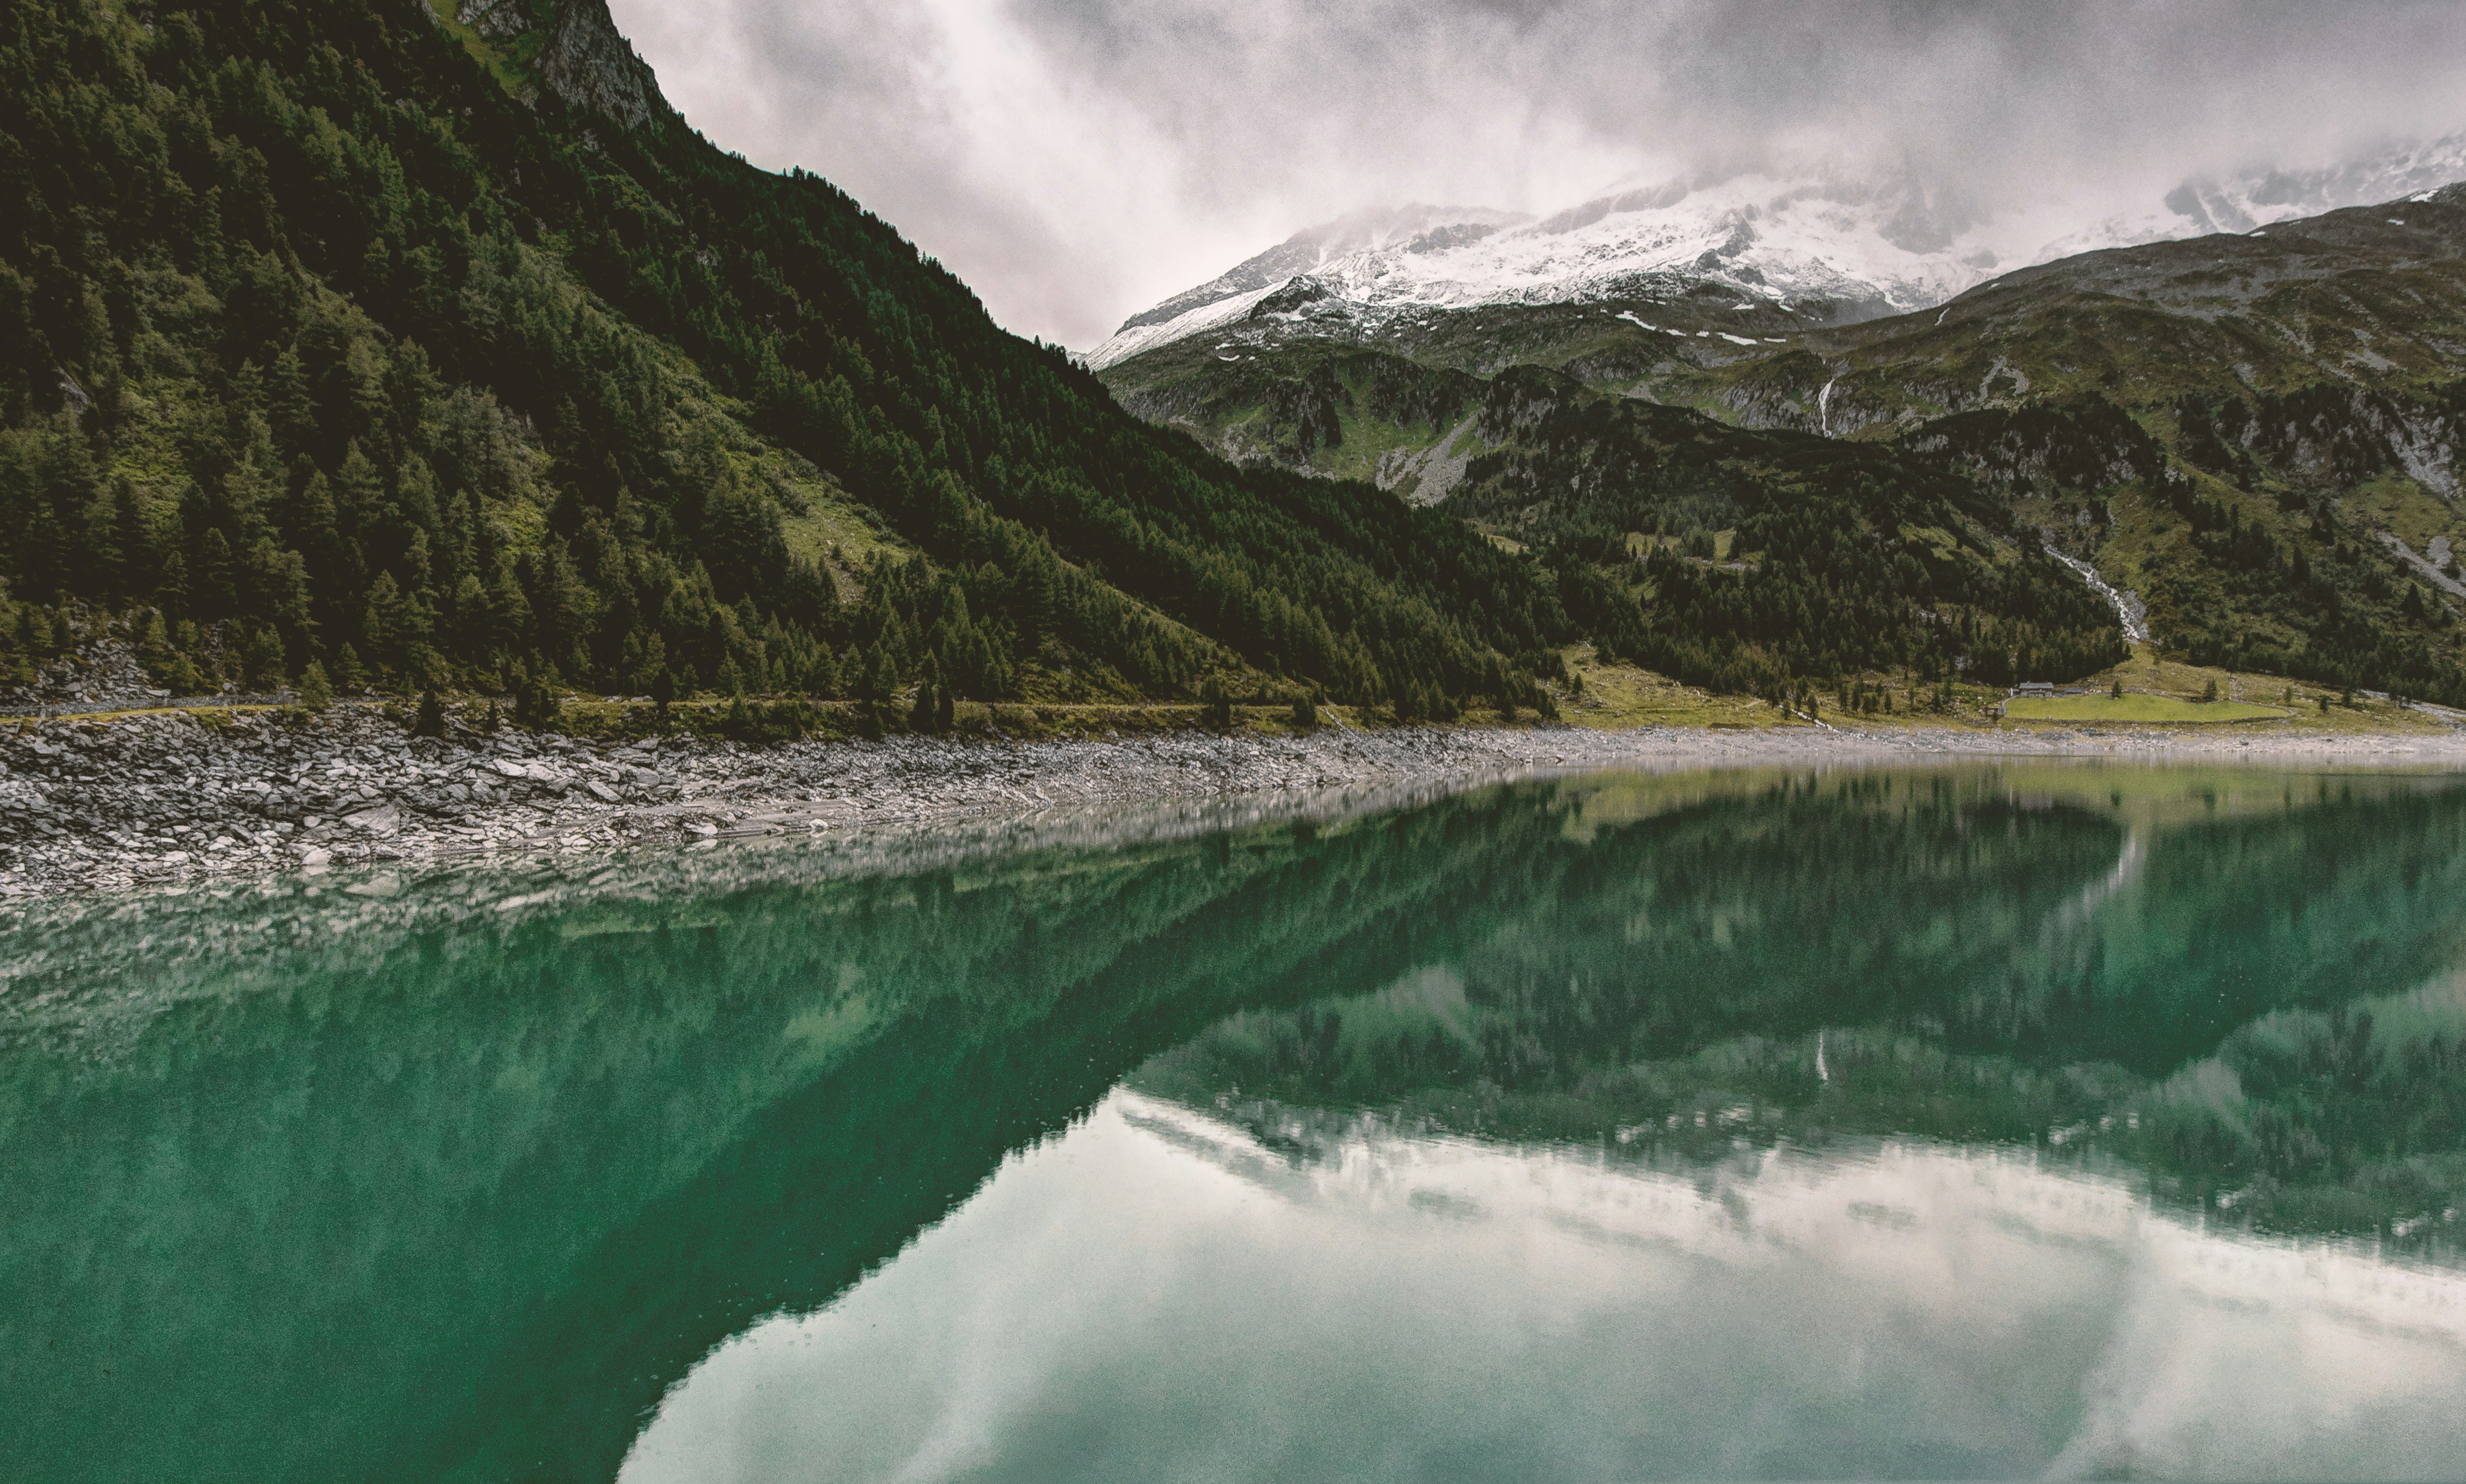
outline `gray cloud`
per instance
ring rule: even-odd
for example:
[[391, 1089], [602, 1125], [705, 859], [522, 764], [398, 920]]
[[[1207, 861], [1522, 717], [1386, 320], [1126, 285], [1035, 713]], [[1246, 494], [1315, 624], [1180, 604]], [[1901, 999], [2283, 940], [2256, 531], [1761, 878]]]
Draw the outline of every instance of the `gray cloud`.
[[707, 0], [691, 7], [612, 0], [612, 11], [658, 71], [668, 97], [713, 140], [769, 167], [799, 165], [834, 180], [961, 274], [1010, 328], [1085, 347], [1129, 315], [1307, 225], [1364, 207], [1421, 200], [1546, 211], [1623, 181], [1770, 166], [1915, 177], [1948, 219], [2017, 218], [2051, 238], [2109, 214], [2147, 210], [2186, 174], [2263, 163], [2320, 165], [2393, 136], [2445, 133], [2466, 124], [2466, 29], [2453, 5], [2136, 4], [1731, 0]]

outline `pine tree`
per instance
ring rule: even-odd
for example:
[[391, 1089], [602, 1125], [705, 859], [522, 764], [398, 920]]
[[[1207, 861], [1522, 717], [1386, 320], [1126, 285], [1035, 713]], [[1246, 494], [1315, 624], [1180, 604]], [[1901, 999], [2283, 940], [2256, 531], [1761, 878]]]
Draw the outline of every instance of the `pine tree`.
[[900, 688], [900, 676], [888, 651], [877, 642], [868, 657], [865, 669], [865, 686], [863, 699], [878, 705], [889, 702]]
[[296, 689], [300, 703], [310, 710], [323, 711], [330, 708], [334, 699], [332, 686], [322, 664], [313, 659], [303, 669]]
[[818, 644], [804, 676], [802, 688], [806, 694], [821, 699], [836, 699], [841, 691], [841, 681], [837, 661], [828, 644]]

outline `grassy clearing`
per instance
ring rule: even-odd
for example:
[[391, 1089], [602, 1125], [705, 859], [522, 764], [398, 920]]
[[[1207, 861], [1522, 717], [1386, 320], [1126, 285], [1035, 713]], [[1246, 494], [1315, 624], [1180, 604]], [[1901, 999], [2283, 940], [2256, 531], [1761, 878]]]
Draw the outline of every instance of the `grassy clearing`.
[[2389, 471], [2356, 486], [2344, 499], [2344, 508], [2350, 517], [2359, 517], [2365, 525], [2381, 527], [2401, 537], [2418, 555], [2426, 552], [2433, 536], [2449, 535], [2454, 543], [2466, 539], [2466, 529], [2461, 529], [2455, 509], [2405, 474]]
[[509, 96], [520, 97], [527, 80], [526, 69], [459, 18], [459, 7], [454, 0], [428, 0], [437, 25], [460, 41], [468, 52], [482, 65]]
[[2344, 691], [2273, 676], [2198, 665], [2162, 656], [2147, 645], [2136, 645], [2131, 659], [2084, 682], [2094, 688], [2105, 689], [2119, 681], [2127, 692], [2196, 703], [2214, 684], [2222, 704], [2238, 701], [2291, 712], [2274, 725], [2318, 734], [2446, 734], [2454, 729], [2428, 713], [2358, 693], [2349, 706]]
[[[1627, 550], [1633, 554], [1642, 555], [1655, 548], [1672, 551], [1682, 551], [1685, 544], [1684, 535], [1665, 533], [1659, 535], [1631, 531], [1625, 534]], [[1726, 528], [1712, 533], [1715, 548], [1713, 561], [1723, 562], [1745, 559], [1751, 554], [1737, 550], [1737, 530], [1734, 528]]]
[[[570, 697], [559, 706], [552, 731], [588, 740], [620, 742], [656, 735], [756, 741], [870, 738], [907, 733], [908, 698], [874, 708], [853, 701], [818, 701], [790, 697], [747, 697], [740, 708], [733, 700], [711, 698], [675, 701], [663, 722], [656, 706], [645, 698]], [[1078, 704], [961, 702], [955, 705], [953, 736], [1020, 740], [1115, 739], [1207, 730], [1233, 735], [1275, 736], [1335, 729], [1373, 730], [1393, 724], [1382, 712], [1321, 704], [1318, 729], [1296, 726], [1289, 706], [1234, 705], [1229, 728], [1208, 728], [1199, 704]], [[241, 705], [145, 707], [0, 719], [0, 725], [26, 734], [39, 728], [77, 725], [104, 726], [142, 715], [185, 714], [211, 731], [226, 730], [239, 714], [269, 714], [286, 726], [308, 727], [317, 714], [292, 705]], [[465, 697], [444, 700], [442, 712], [453, 728], [485, 731], [491, 701]], [[416, 703], [397, 698], [339, 700], [334, 710], [367, 710], [408, 728]], [[515, 732], [509, 702], [496, 701], [497, 727]]]
[[786, 514], [781, 522], [781, 534], [792, 556], [812, 560], [838, 573], [842, 600], [855, 600], [856, 573], [879, 551], [904, 555], [909, 549], [877, 520], [869, 520], [832, 484], [816, 483], [799, 484], [808, 508], [801, 514]]
[[[907, 733], [908, 703], [902, 699], [875, 708], [861, 702], [747, 698], [741, 711], [733, 701], [711, 699], [674, 702], [663, 723], [654, 705], [640, 699], [569, 700], [559, 710], [554, 730], [569, 735], [614, 742], [658, 734], [753, 741], [863, 739]], [[1263, 737], [1306, 731], [1293, 723], [1289, 706], [1234, 705], [1230, 729], [1208, 729], [1201, 706], [1191, 704], [1075, 704], [958, 702], [954, 708], [953, 737], [988, 740], [1111, 740], [1210, 730]], [[1356, 708], [1320, 706], [1321, 729], [1376, 724]], [[485, 702], [448, 706], [448, 715], [474, 724], [486, 712]]]
[[[2350, 705], [2343, 692], [2269, 676], [2184, 663], [2141, 646], [2120, 665], [2080, 682], [2099, 693], [2086, 696], [2007, 701], [2004, 689], [1956, 685], [1950, 711], [1937, 710], [1934, 686], [1910, 687], [1904, 675], [1873, 673], [1845, 679], [1858, 683], [1869, 709], [1842, 710], [1837, 692], [1823, 692], [1817, 716], [1827, 724], [1868, 731], [1900, 728], [2037, 728], [2052, 726], [2193, 726], [2233, 723], [2329, 735], [2437, 735], [2453, 733], [2455, 726], [2429, 712], [2357, 694]], [[1808, 725], [1752, 698], [1715, 695], [1633, 667], [1601, 663], [1587, 644], [1561, 651], [1571, 672], [1581, 675], [1582, 689], [1560, 697], [1565, 721], [1598, 731], [1657, 726], [1732, 730]], [[2120, 702], [2104, 694], [2119, 679], [2127, 692]], [[2203, 701], [2213, 685], [2218, 700]]]
[[1388, 455], [1400, 450], [1418, 451], [1446, 436], [1447, 429], [1430, 430], [1422, 424], [1406, 425], [1385, 418], [1367, 416], [1359, 410], [1364, 401], [1356, 396], [1352, 405], [1339, 410], [1338, 420], [1345, 440], [1333, 452], [1321, 452], [1311, 462], [1333, 476], [1375, 483], [1379, 469]]
[[2283, 718], [2291, 714], [2287, 709], [2233, 701], [2206, 702], [2142, 693], [2128, 693], [2120, 697], [2098, 695], [2053, 697], [2015, 697], [2006, 703], [2006, 717], [2016, 721], [2051, 721], [2094, 723], [2226, 723]]
[[1761, 731], [1783, 726], [1805, 728], [1807, 724], [1752, 698], [1716, 695], [1676, 683], [1634, 666], [1599, 663], [1588, 644], [1565, 651], [1571, 672], [1581, 677], [1582, 688], [1560, 702], [1562, 720], [1589, 730], [1615, 731], [1652, 726]]
[[109, 708], [87, 711], [55, 710], [41, 715], [16, 714], [0, 717], [0, 726], [27, 735], [41, 727], [67, 725], [106, 725], [128, 717], [164, 714], [185, 714], [208, 730], [220, 731], [229, 727], [236, 716], [276, 713], [284, 720], [308, 714], [300, 707], [266, 703], [241, 703], [191, 706], [155, 706]]
[[1494, 524], [1476, 519], [1469, 519], [1465, 523], [1498, 549], [1511, 554], [1521, 554], [1526, 549], [1525, 544], [1497, 528]]

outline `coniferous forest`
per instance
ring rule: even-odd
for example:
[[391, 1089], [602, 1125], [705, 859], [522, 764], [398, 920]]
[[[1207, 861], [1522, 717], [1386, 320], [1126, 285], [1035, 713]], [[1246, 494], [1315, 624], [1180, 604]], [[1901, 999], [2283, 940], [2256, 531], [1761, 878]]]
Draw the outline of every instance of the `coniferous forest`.
[[[298, 685], [520, 694], [552, 686], [637, 693], [791, 693], [884, 701], [912, 686], [973, 699], [1171, 698], [1274, 689], [1445, 717], [1478, 697], [1540, 705], [1560, 646], [1582, 637], [1696, 683], [1777, 690], [1794, 676], [1888, 665], [1994, 676], [2048, 663], [2092, 669], [2119, 652], [2111, 615], [2018, 539], [1997, 506], [1933, 480], [1897, 489], [1886, 463], [1756, 482], [1753, 450], [1722, 460], [1705, 503], [1748, 515], [1756, 569], [1558, 544], [1514, 551], [1361, 483], [1234, 464], [1132, 416], [1061, 349], [1002, 332], [961, 282], [818, 176], [765, 172], [707, 143], [670, 110], [596, 0], [368, 4], [10, 0], [0, 34], [0, 686], [23, 682], [98, 614], [122, 626], [157, 684], [182, 694]], [[1618, 473], [1577, 471], [1616, 497]]]

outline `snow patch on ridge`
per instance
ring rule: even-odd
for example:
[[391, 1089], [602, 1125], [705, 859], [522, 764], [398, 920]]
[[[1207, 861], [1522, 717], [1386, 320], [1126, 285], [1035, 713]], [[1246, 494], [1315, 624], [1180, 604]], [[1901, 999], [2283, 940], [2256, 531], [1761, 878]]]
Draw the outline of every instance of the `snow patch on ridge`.
[[1164, 322], [1124, 328], [1087, 355], [1089, 367], [1098, 369], [1246, 316], [1253, 307], [1290, 281], [1289, 277], [1239, 294], [1200, 304]]

